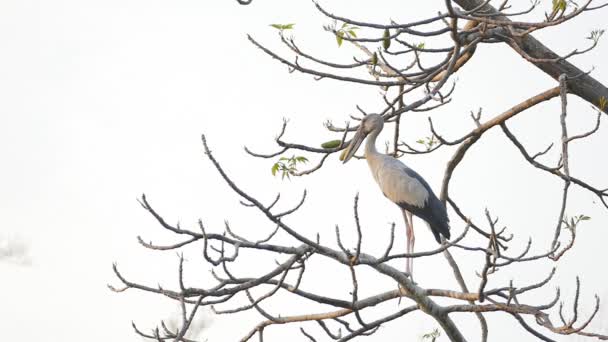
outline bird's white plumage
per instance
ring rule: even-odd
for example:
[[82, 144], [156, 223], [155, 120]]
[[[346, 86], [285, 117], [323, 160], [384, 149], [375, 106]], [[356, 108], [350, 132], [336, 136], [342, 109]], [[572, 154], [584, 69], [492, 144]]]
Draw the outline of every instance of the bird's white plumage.
[[371, 154], [366, 153], [366, 159], [375, 180], [386, 197], [395, 203], [405, 203], [423, 208], [429, 196], [428, 192], [424, 185], [417, 179], [409, 175], [406, 171], [406, 166], [398, 160], [383, 154]]

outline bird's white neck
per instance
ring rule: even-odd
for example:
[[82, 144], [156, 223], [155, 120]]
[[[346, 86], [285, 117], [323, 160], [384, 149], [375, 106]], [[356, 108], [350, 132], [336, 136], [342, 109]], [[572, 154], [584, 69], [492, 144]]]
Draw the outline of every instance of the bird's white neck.
[[368, 135], [365, 148], [365, 155], [367, 159], [373, 158], [379, 155], [380, 154], [377, 150], [375, 144], [376, 146], [376, 140], [380, 132], [380, 130], [372, 130]]
[[374, 130], [370, 132], [367, 138], [365, 149], [365, 157], [368, 165], [373, 176], [376, 181], [380, 184], [380, 181], [378, 177], [378, 168], [383, 165], [382, 160], [384, 155], [378, 152], [375, 145], [376, 144], [376, 140], [381, 130]]

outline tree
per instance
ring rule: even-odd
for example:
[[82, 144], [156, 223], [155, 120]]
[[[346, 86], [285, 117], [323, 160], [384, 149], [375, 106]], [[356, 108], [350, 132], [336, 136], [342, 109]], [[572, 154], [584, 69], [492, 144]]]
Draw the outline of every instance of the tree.
[[[599, 130], [603, 114], [608, 112], [608, 89], [587, 73], [568, 62], [571, 57], [586, 53], [597, 45], [603, 31], [595, 30], [589, 35], [590, 47], [558, 56], [530, 35], [546, 28], [564, 24], [569, 20], [606, 6], [587, 2], [581, 5], [561, 0], [554, 0], [542, 21], [516, 21], [510, 19], [539, 12], [541, 5], [538, 0], [525, 9], [513, 8], [505, 1], [496, 9], [487, 2], [459, 0], [446, 1], [445, 11], [433, 17], [407, 23], [370, 23], [336, 15], [317, 4], [318, 10], [332, 22], [324, 28], [336, 39], [337, 45], [351, 44], [360, 51], [352, 63], [334, 63], [303, 50], [288, 33], [295, 28], [293, 24], [274, 24], [280, 40], [296, 58], [287, 58], [249, 36], [249, 40], [260, 50], [287, 66], [290, 71], [313, 75], [317, 80], [330, 79], [382, 88], [384, 105], [375, 109], [393, 129], [393, 137], [387, 153], [397, 157], [409, 154], [429, 154], [452, 146], [455, 150], [445, 169], [439, 198], [450, 207], [454, 237], [434, 250], [407, 254], [394, 252], [395, 223], [383, 253], [365, 252], [364, 230], [360, 218], [359, 197], [355, 196], [353, 210], [355, 243], [349, 248], [345, 230], [335, 226], [335, 246], [326, 235], [312, 234], [287, 218], [303, 209], [307, 192], [294, 207], [286, 210], [276, 209], [281, 199], [278, 195], [269, 203], [245, 191], [240, 182], [231, 178], [203, 137], [204, 152], [229, 188], [241, 197], [243, 206], [253, 208], [276, 227], [267, 236], [259, 240], [235, 232], [227, 222], [222, 233], [210, 232], [200, 220], [198, 230], [172, 225], [142, 195], [141, 204], [158, 222], [160, 226], [182, 238], [177, 244], [159, 245], [139, 239], [144, 247], [157, 250], [178, 250], [198, 243], [217, 281], [213, 286], [191, 287], [185, 285], [184, 256], [179, 256], [179, 288], [173, 290], [141, 284], [121, 274], [115, 264], [113, 269], [123, 286], [113, 290], [137, 289], [165, 296], [182, 303], [182, 325], [174, 330], [163, 324], [161, 329], [146, 333], [134, 326], [141, 336], [158, 340], [183, 340], [197, 311], [202, 307], [212, 307], [217, 314], [231, 314], [254, 309], [264, 318], [242, 339], [263, 338], [265, 331], [276, 325], [296, 325], [308, 340], [316, 341], [322, 333], [326, 338], [342, 341], [377, 333], [380, 326], [415, 312], [421, 312], [435, 320], [451, 341], [471, 340], [474, 336], [466, 336], [452, 318], [459, 313], [474, 316], [479, 321], [482, 342], [490, 339], [485, 313], [496, 312], [513, 317], [523, 329], [541, 340], [552, 341], [553, 335], [579, 335], [605, 340], [608, 336], [586, 330], [600, 308], [599, 296], [585, 318], [579, 314], [580, 281], [577, 277], [575, 297], [566, 299], [573, 309], [571, 317], [566, 317], [558, 288], [552, 300], [539, 305], [525, 296], [531, 293], [546, 293], [555, 273], [554, 269], [534, 283], [523, 284], [513, 281], [490, 287], [489, 280], [501, 269], [547, 260], [557, 263], [574, 245], [577, 229], [591, 218], [584, 214], [569, 215], [567, 209], [569, 192], [575, 186], [590, 192], [608, 209], [608, 191], [570, 173], [570, 143], [587, 138]], [[561, 181], [561, 201], [554, 230], [547, 240], [550, 247], [537, 253], [531, 238], [520, 253], [506, 252], [509, 247], [515, 248], [513, 236], [488, 209], [484, 213], [485, 221], [473, 220], [449, 189], [454, 174], [472, 147], [489, 131], [499, 128], [528, 164]], [[478, 46], [492, 43], [505, 44], [556, 80], [555, 86], [531, 97], [484, 121], [480, 112], [471, 113], [474, 128], [455, 139], [446, 138], [429, 117], [429, 136], [418, 140], [419, 148], [402, 141], [400, 124], [409, 113], [434, 111], [449, 104], [456, 85], [447, 83], [462, 67], [472, 68]], [[328, 121], [325, 127], [337, 137], [319, 147], [283, 140], [288, 122], [284, 122], [276, 141], [279, 151], [266, 154], [245, 149], [250, 156], [275, 160], [271, 171], [284, 177], [296, 177], [318, 172], [329, 157], [343, 150], [348, 144], [349, 133], [357, 129], [357, 121], [369, 112], [359, 107], [360, 115], [341, 128]], [[561, 102], [559, 159], [555, 166], [544, 163], [554, 144], [537, 153], [530, 152], [506, 123], [513, 118], [553, 98]], [[452, 270], [459, 288], [429, 288], [415, 282], [394, 265], [394, 261], [410, 258], [426, 258], [442, 253]], [[347, 299], [336, 297], [319, 288], [301, 288], [304, 275], [315, 271], [313, 259], [331, 260], [349, 272], [350, 295]], [[569, 134], [567, 94], [575, 94], [593, 106], [598, 115], [592, 130], [579, 134]], [[265, 304], [274, 298], [300, 298], [314, 304], [304, 315], [272, 314]], [[241, 276], [234, 271], [235, 266], [253, 252], [274, 257], [278, 260], [275, 268], [250, 270], [255, 276]], [[483, 265], [478, 270], [479, 279], [473, 288], [453, 256], [455, 250], [464, 251]], [[365, 277], [374, 280], [387, 277], [399, 285], [390, 290], [363, 297], [362, 274], [366, 268], [373, 271]], [[411, 300], [411, 305], [383, 311], [381, 315], [369, 315], [373, 307], [404, 299]], [[315, 155], [316, 165], [301, 171], [309, 158], [298, 154]], [[551, 313], [559, 302], [559, 324]], [[428, 334], [427, 339], [436, 339], [439, 331]], [[467, 264], [467, 269], [479, 266]]]

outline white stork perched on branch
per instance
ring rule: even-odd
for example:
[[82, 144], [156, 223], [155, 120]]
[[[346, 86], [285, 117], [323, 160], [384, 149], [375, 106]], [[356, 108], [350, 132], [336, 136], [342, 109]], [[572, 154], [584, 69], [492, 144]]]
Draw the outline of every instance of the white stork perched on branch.
[[[390, 156], [378, 152], [375, 145], [376, 140], [384, 125], [383, 117], [374, 113], [364, 117], [359, 128], [345, 152], [344, 163], [348, 162], [353, 156], [367, 135], [365, 150], [365, 157], [374, 178], [385, 196], [401, 208], [405, 220], [407, 240], [407, 253], [413, 253], [415, 240], [413, 228], [412, 214], [426, 221], [437, 242], [441, 244], [441, 236], [450, 239], [450, 232], [449, 221], [445, 205], [438, 199], [428, 184], [420, 175], [400, 161]], [[412, 275], [413, 269], [413, 259], [409, 258], [406, 264], [406, 272]]]

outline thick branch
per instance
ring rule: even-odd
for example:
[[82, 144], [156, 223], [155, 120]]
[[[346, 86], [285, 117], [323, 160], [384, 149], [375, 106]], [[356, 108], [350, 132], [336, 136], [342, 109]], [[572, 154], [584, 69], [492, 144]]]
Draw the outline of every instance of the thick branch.
[[[601, 97], [608, 98], [608, 88], [598, 81], [577, 67], [565, 60], [561, 60], [559, 56], [532, 36], [528, 34], [521, 37], [512, 37], [519, 48], [529, 56], [535, 59], [541, 59], [545, 60], [550, 59], [557, 60], [557, 62], [551, 63], [530, 61], [531, 63], [557, 81], [562, 73], [567, 75], [569, 80], [568, 84], [570, 92], [575, 94], [595, 106], [598, 106]], [[485, 2], [482, 0], [453, 0], [459, 5], [466, 10], [470, 10], [478, 7]], [[486, 4], [481, 10], [482, 12], [495, 15], [495, 20], [511, 22], [509, 18], [502, 15], [496, 15], [499, 13], [493, 6]], [[608, 115], [608, 106], [602, 109]]]

